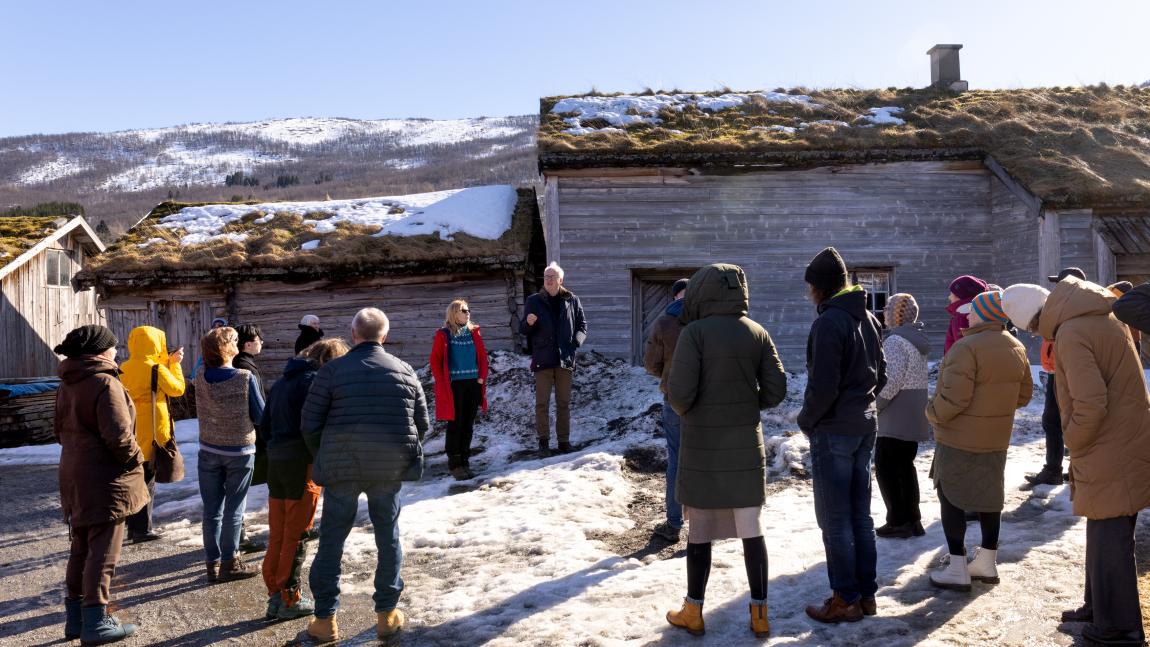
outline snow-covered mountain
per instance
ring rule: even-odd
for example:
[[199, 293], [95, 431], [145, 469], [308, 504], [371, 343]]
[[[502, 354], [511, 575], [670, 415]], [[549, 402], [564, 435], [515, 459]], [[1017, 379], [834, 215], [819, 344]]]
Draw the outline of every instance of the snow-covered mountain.
[[225, 200], [237, 195], [271, 200], [323, 198], [327, 196], [360, 197], [371, 192], [408, 193], [493, 183], [522, 183], [532, 175], [536, 116], [444, 120], [408, 119], [362, 120], [335, 118], [289, 118], [246, 123], [202, 124], [107, 133], [77, 133], [0, 138], [0, 207], [50, 201], [76, 201], [86, 206], [89, 217], [131, 221], [157, 201], [170, 198], [189, 200]]

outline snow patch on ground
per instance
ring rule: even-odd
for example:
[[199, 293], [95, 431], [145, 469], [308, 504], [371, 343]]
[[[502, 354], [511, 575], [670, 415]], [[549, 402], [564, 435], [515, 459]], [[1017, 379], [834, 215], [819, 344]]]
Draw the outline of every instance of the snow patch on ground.
[[457, 233], [464, 233], [481, 238], [496, 240], [509, 229], [518, 198], [515, 188], [507, 184], [400, 196], [306, 202], [274, 202], [250, 205], [236, 204], [222, 204], [187, 207], [158, 221], [156, 227], [182, 232], [180, 241], [183, 246], [227, 236], [234, 238], [245, 234], [220, 234], [225, 227], [256, 211], [267, 214], [253, 222], [260, 224], [268, 223], [277, 213], [292, 213], [300, 215], [320, 212], [331, 215], [323, 219], [308, 219], [303, 222], [318, 234], [331, 233], [340, 222], [380, 227], [377, 237], [390, 234], [405, 236], [438, 233], [443, 239], [450, 239]]

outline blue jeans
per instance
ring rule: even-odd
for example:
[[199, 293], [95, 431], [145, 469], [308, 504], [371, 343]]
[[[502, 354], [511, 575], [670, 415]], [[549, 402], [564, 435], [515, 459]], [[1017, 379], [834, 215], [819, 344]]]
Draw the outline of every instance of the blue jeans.
[[401, 506], [398, 496], [401, 484], [397, 481], [371, 483], [346, 482], [325, 485], [323, 492], [323, 505], [319, 546], [310, 571], [309, 582], [316, 604], [315, 615], [321, 618], [331, 618], [339, 608], [341, 562], [345, 541], [355, 523], [360, 492], [366, 493], [370, 518], [373, 525], [378, 556], [374, 582], [375, 590], [373, 597], [376, 613], [390, 611], [397, 606], [404, 584], [399, 574], [402, 561], [398, 522]]
[[871, 517], [871, 465], [875, 439], [874, 432], [860, 437], [831, 434], [817, 431], [809, 435], [816, 518], [822, 533], [830, 586], [846, 603], [853, 603], [861, 597], [873, 597], [877, 591], [876, 574], [877, 556], [873, 521]]
[[675, 494], [675, 486], [677, 475], [679, 446], [680, 444], [681, 418], [673, 409], [664, 395], [662, 414], [662, 424], [667, 446], [668, 460], [666, 472], [666, 511], [667, 523], [680, 529], [683, 525], [682, 506], [678, 503]]
[[206, 560], [210, 562], [226, 561], [234, 559], [240, 539], [242, 520], [255, 463], [255, 455], [227, 456], [201, 450], [198, 454], [198, 471], [199, 486], [203, 507], [202, 531]]

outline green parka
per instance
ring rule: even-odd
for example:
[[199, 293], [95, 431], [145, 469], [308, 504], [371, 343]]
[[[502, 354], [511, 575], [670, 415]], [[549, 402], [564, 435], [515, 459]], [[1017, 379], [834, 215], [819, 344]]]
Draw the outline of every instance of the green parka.
[[748, 291], [744, 273], [737, 265], [717, 264], [701, 268], [691, 277], [680, 321], [685, 324], [674, 351], [667, 392], [669, 403], [682, 418], [676, 497], [682, 505], [705, 509], [741, 508], [762, 505], [765, 501], [765, 458], [759, 411], [779, 404], [786, 396], [786, 377], [770, 335], [758, 324], [748, 318]]

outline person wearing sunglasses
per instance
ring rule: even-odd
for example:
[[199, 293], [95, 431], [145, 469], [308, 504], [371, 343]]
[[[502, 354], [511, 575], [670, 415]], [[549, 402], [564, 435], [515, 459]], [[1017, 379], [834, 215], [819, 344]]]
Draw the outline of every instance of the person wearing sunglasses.
[[488, 372], [487, 355], [479, 326], [471, 321], [469, 307], [466, 301], [457, 298], [447, 306], [444, 326], [435, 333], [430, 363], [435, 385], [436, 419], [447, 422], [445, 446], [450, 473], [457, 481], [475, 478], [469, 463], [475, 418], [480, 407], [486, 412], [485, 384]]

